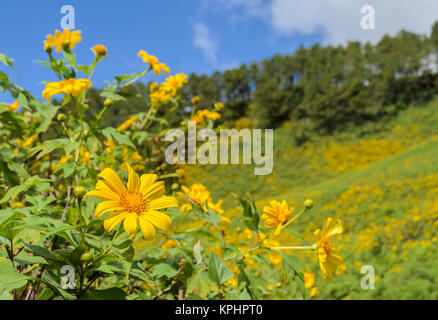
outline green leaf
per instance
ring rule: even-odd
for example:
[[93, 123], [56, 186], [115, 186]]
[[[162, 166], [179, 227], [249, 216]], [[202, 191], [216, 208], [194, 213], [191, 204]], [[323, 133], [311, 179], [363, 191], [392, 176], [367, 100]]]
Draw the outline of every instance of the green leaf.
[[122, 289], [118, 288], [112, 288], [100, 290], [96, 290], [96, 289], [91, 288], [87, 290], [87, 292], [79, 299], [82, 300], [126, 300], [127, 295]]
[[107, 138], [112, 138], [116, 140], [118, 142], [125, 145], [129, 146], [134, 149], [136, 149], [135, 145], [132, 142], [129, 138], [128, 136], [123, 133], [118, 131], [114, 128], [113, 127], [109, 127], [104, 129], [103, 128], [102, 134]]
[[214, 282], [219, 285], [225, 282], [233, 277], [234, 275], [230, 269], [228, 267], [225, 262], [220, 259], [214, 252], [211, 252], [209, 261], [208, 266], [208, 272], [210, 279]]
[[104, 88], [100, 94], [100, 96], [105, 97], [103, 98], [108, 98], [114, 101], [126, 100], [123, 96], [116, 93], [114, 89], [106, 88]]
[[47, 179], [43, 179], [37, 176], [32, 176], [32, 177], [26, 180], [21, 184], [10, 189], [8, 191], [0, 201], [0, 204], [9, 201], [10, 199], [14, 199], [16, 196], [22, 192], [27, 190], [34, 185], [44, 182], [49, 182], [51, 181]]
[[293, 276], [298, 276], [303, 281], [303, 277], [300, 271], [305, 269], [302, 263], [297, 256], [293, 256], [286, 254], [283, 252], [279, 251], [283, 259], [283, 268], [287, 274]]
[[187, 284], [186, 297], [188, 298], [195, 293], [197, 297], [191, 299], [196, 299], [199, 297], [205, 299], [207, 294], [213, 286], [213, 284], [209, 278], [208, 273], [205, 268], [200, 268], [194, 272], [192, 277], [189, 280]]
[[0, 258], [0, 289], [10, 290], [17, 289], [25, 286], [28, 280], [32, 279], [32, 277], [27, 276], [18, 272], [14, 267], [11, 262], [11, 261], [5, 258]]
[[62, 289], [61, 285], [61, 281], [60, 279], [56, 279], [48, 272], [44, 272], [42, 276], [42, 281], [56, 294], [62, 297], [63, 299], [68, 300], [74, 300], [75, 296]]
[[171, 278], [177, 274], [177, 270], [167, 263], [160, 263], [152, 267], [152, 270], [151, 277], [156, 278], [160, 278], [164, 277]]

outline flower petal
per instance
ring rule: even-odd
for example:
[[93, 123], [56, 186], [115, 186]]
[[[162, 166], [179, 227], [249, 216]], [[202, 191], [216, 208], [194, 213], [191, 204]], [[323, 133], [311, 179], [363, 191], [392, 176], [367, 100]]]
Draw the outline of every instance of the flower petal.
[[137, 174], [128, 163], [127, 164], [126, 162], [122, 164], [122, 170], [127, 171], [128, 171], [128, 185], [127, 183], [128, 190], [136, 192], [139, 190], [140, 184], [140, 180], [138, 175]]
[[117, 194], [120, 194], [127, 190], [126, 189], [122, 182], [114, 170], [110, 168], [105, 168], [98, 176], [104, 179], [103, 181], [111, 190]]
[[137, 214], [134, 212], [130, 212], [132, 213], [128, 213], [128, 214], [124, 220], [124, 227], [125, 231], [129, 234], [135, 234], [137, 229], [138, 224], [137, 219]]
[[149, 206], [150, 210], [158, 210], [165, 209], [171, 207], [176, 207], [178, 206], [178, 202], [176, 198], [168, 196], [163, 196], [149, 202]]
[[155, 229], [154, 227], [143, 214], [138, 217], [140, 227], [143, 234], [143, 237], [147, 240], [153, 240], [155, 237]]
[[163, 181], [159, 181], [154, 183], [148, 188], [143, 189], [141, 193], [142, 193], [144, 199], [148, 198], [146, 199], [152, 200], [161, 197], [164, 193], [165, 190]]
[[155, 174], [143, 174], [140, 179], [140, 186], [139, 190], [142, 194], [144, 189], [145, 192], [146, 191], [148, 190], [157, 179], [157, 175]]
[[165, 232], [168, 232], [169, 226], [171, 225], [172, 221], [169, 216], [161, 212], [157, 211], [149, 211], [139, 216], [147, 220], [155, 226]]
[[109, 211], [118, 211], [122, 209], [117, 201], [105, 201], [98, 204], [95, 210], [94, 215], [97, 218], [101, 217], [103, 214]]
[[126, 217], [127, 213], [128, 212], [122, 211], [118, 211], [109, 215], [105, 221], [104, 222], [104, 226], [105, 230], [109, 232], [111, 231]]

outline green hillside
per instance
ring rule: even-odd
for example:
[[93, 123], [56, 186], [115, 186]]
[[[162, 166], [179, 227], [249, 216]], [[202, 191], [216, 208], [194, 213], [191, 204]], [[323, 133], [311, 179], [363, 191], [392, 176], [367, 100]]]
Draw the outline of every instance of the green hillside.
[[[425, 106], [408, 108], [395, 119], [333, 136], [319, 138], [300, 146], [292, 145], [284, 149], [288, 142], [282, 135], [287, 134], [288, 127], [281, 128], [276, 134], [274, 172], [270, 177], [253, 176], [251, 168], [227, 166], [186, 167], [188, 181], [203, 183], [212, 189], [214, 196], [225, 198], [229, 208], [235, 207], [235, 203], [227, 193], [245, 189], [252, 192], [260, 209], [271, 199], [284, 200], [298, 208], [306, 198], [312, 198], [316, 204], [313, 209], [301, 217], [297, 228], [307, 239], [311, 239], [313, 231], [320, 226], [329, 215], [344, 220], [346, 230], [338, 245], [345, 260], [346, 271], [334, 281], [320, 286], [319, 298], [350, 298], [355, 299], [382, 298], [386, 299], [407, 298], [438, 299], [434, 286], [438, 284], [437, 238], [438, 214], [438, 129], [436, 125], [438, 116], [438, 100]], [[359, 282], [363, 276], [359, 271], [362, 265], [373, 265], [377, 277], [374, 290], [363, 290]], [[300, 244], [301, 240], [288, 235], [281, 235], [281, 242], [290, 245]], [[232, 216], [236, 210], [230, 209], [227, 213]], [[277, 196], [264, 197], [274, 192]], [[311, 255], [301, 259], [314, 259]]]

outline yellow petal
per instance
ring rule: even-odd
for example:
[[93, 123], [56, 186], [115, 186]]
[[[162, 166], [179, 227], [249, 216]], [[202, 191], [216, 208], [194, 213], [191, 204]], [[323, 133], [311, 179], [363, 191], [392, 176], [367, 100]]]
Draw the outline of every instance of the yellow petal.
[[165, 209], [171, 207], [176, 207], [178, 206], [178, 202], [176, 198], [168, 196], [162, 196], [162, 197], [155, 199], [149, 202], [149, 206], [150, 210], [158, 210]]
[[109, 168], [105, 168], [98, 176], [104, 179], [103, 181], [111, 190], [117, 194], [120, 194], [127, 190], [126, 189], [122, 182], [114, 170]]
[[136, 232], [138, 223], [137, 222], [137, 214], [133, 212], [132, 212], [128, 214], [124, 220], [124, 227], [125, 231], [129, 234], [135, 234]]
[[276, 237], [277, 236], [281, 233], [282, 225], [283, 224], [278, 224], [275, 231], [273, 235]]
[[[118, 195], [111, 191], [105, 190], [104, 188], [100, 188], [95, 190], [90, 191], [84, 195], [84, 199], [86, 200], [88, 196], [94, 197], [98, 198], [102, 200], [116, 201], [119, 199]], [[96, 188], [97, 186], [98, 184], [96, 184]], [[101, 181], [97, 182], [99, 183]]]
[[146, 199], [152, 200], [161, 197], [164, 193], [165, 190], [163, 181], [159, 181], [154, 183], [148, 188], [146, 188], [141, 191], [142, 194], [144, 199], [148, 198]]
[[170, 225], [171, 225], [172, 221], [169, 216], [161, 212], [157, 211], [149, 211], [140, 216], [145, 219], [158, 228], [165, 232], [167, 232]]
[[145, 216], [146, 215], [142, 215], [137, 219], [139, 219], [139, 223], [143, 236], [146, 240], [151, 240], [155, 238], [155, 229], [154, 227], [148, 220]]
[[127, 213], [128, 212], [118, 212], [120, 211], [110, 214], [104, 222], [104, 226], [105, 230], [109, 232], [111, 231], [126, 217]]
[[94, 216], [97, 218], [101, 217], [103, 214], [109, 211], [114, 211], [123, 209], [119, 206], [119, 203], [115, 201], [105, 201], [98, 204], [95, 210]]
[[157, 179], [157, 175], [155, 174], [143, 174], [140, 179], [140, 186], [139, 191], [141, 192], [144, 190], [148, 190], [151, 186]]
[[139, 176], [137, 174], [129, 165], [129, 164], [125, 162], [125, 163], [122, 164], [122, 168], [124, 171], [128, 171], [128, 185], [127, 183], [128, 190], [136, 192], [139, 190], [140, 182]]

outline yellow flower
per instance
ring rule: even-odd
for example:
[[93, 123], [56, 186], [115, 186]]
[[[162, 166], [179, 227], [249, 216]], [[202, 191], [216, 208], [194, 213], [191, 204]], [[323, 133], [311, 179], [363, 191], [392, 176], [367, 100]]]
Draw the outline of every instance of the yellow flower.
[[267, 228], [276, 228], [275, 233], [274, 231], [274, 236], [278, 236], [280, 234], [283, 223], [285, 223], [294, 210], [293, 207], [289, 209], [285, 200], [281, 202], [274, 200], [269, 202], [270, 206], [265, 206], [263, 209], [263, 213], [261, 218], [264, 222], [264, 226]]
[[17, 102], [15, 102], [11, 104], [7, 107], [7, 110], [12, 111], [12, 112], [18, 110], [19, 108], [19, 103]]
[[166, 74], [170, 73], [170, 70], [167, 65], [164, 64], [159, 62], [158, 58], [152, 55], [149, 55], [146, 51], [142, 50], [140, 51], [139, 51], [137, 55], [142, 58], [142, 59], [144, 63], [148, 63], [153, 70], [155, 75], [160, 75], [162, 71], [165, 75]]
[[221, 222], [225, 224], [229, 224], [231, 223], [230, 219], [224, 216], [224, 210], [222, 209], [223, 199], [221, 199], [216, 203], [214, 203], [210, 198], [207, 203], [208, 207], [209, 208], [217, 213], [222, 217], [222, 221]]
[[187, 81], [187, 77], [185, 74], [179, 73], [173, 76], [168, 76], [170, 77], [166, 78], [166, 82], [164, 83], [163, 84], [173, 91], [175, 91], [180, 88], [182, 88], [183, 84], [189, 82]]
[[55, 170], [62, 165], [68, 162], [69, 158], [68, 156], [63, 155], [59, 161], [57, 162], [59, 163], [53, 164], [51, 166], [51, 170]]
[[214, 104], [215, 109], [219, 110], [220, 111], [224, 108], [224, 104], [222, 102], [218, 102]]
[[108, 212], [113, 211], [104, 222], [104, 228], [109, 232], [113, 230], [117, 225], [123, 221], [123, 226], [126, 232], [130, 234], [135, 234], [139, 225], [145, 239], [150, 240], [155, 239], [155, 227], [167, 233], [172, 222], [169, 216], [159, 211], [171, 207], [177, 207], [177, 201], [175, 198], [163, 195], [165, 190], [163, 181], [157, 181], [157, 175], [153, 174], [143, 174], [140, 178], [135, 172], [127, 163], [123, 163], [122, 168], [124, 171], [128, 171], [127, 189], [113, 169], [105, 168], [98, 176], [103, 180], [99, 180], [96, 184], [95, 190], [88, 192], [84, 197], [92, 196], [105, 200], [97, 205], [94, 215], [98, 218]]
[[205, 118], [213, 120], [217, 120], [221, 118], [221, 114], [217, 112], [206, 110], [208, 109], [206, 109], [198, 111], [198, 115]]
[[64, 80], [57, 82], [53, 82], [47, 83], [45, 88], [42, 94], [43, 98], [50, 101], [53, 95], [63, 93], [69, 95], [76, 96], [85, 91], [87, 87], [89, 88], [93, 87], [91, 81], [87, 79], [74, 79], [70, 79]]
[[313, 287], [310, 291], [310, 297], [312, 298], [318, 294], [319, 292], [318, 288], [317, 287]]
[[343, 264], [343, 258], [340, 256], [334, 253], [335, 249], [330, 243], [329, 240], [334, 236], [343, 232], [343, 225], [341, 220], [334, 220], [333, 218], [329, 217], [321, 230], [317, 229], [314, 233], [317, 239], [316, 246], [317, 250], [317, 254], [320, 266], [323, 273], [323, 280], [325, 281], [327, 274], [331, 280], [332, 278], [332, 274], [335, 273], [339, 265]]
[[104, 45], [98, 44], [91, 48], [91, 50], [98, 56], [106, 56], [107, 54], [107, 49]]
[[158, 83], [154, 82], [151, 82], [149, 86], [149, 90], [152, 92], [156, 90], [158, 87]]
[[11, 208], [24, 208], [24, 204], [21, 202], [17, 202], [19, 201], [12, 200], [11, 203]]
[[303, 272], [305, 288], [308, 289], [312, 288], [314, 286], [315, 282], [315, 274], [310, 270], [306, 271], [308, 272]]
[[[203, 184], [193, 184], [189, 190], [187, 187], [183, 186], [181, 188], [187, 197], [201, 206], [205, 210], [206, 210], [206, 206], [205, 205], [210, 199], [210, 193], [207, 189]], [[190, 204], [187, 207], [188, 211], [192, 209], [192, 206]]]
[[217, 112], [210, 111], [206, 109], [202, 109], [204, 110], [198, 110], [194, 116], [192, 117], [192, 121], [194, 121], [198, 124], [202, 123], [205, 118], [213, 120], [217, 120], [221, 118], [221, 114], [220, 114]]
[[105, 149], [106, 152], [113, 152], [116, 148], [116, 146], [113, 140], [109, 138], [108, 139], [104, 141]]
[[74, 49], [75, 45], [81, 41], [82, 39], [80, 35], [81, 31], [79, 30], [71, 32], [70, 29], [65, 29], [63, 33], [55, 29], [55, 35], [47, 35], [47, 40], [44, 40], [44, 45], [45, 49], [52, 48], [56, 47], [56, 52], [60, 52], [62, 48], [66, 45], [68, 45], [69, 49]]
[[24, 141], [21, 146], [23, 147], [27, 147], [33, 144], [36, 139], [37, 139], [38, 135], [36, 134], [35, 134], [31, 136]]
[[129, 128], [132, 124], [138, 120], [138, 118], [134, 115], [120, 125], [117, 129], [119, 131], [123, 131]]
[[192, 118], [191, 120], [195, 122], [197, 123], [195, 124], [201, 124], [203, 122], [204, 118], [199, 116], [200, 115], [195, 114]]
[[178, 243], [174, 240], [172, 239], [170, 239], [166, 241], [161, 247], [161, 249], [165, 250], [178, 247]]
[[192, 104], [194, 104], [199, 105], [201, 100], [199, 96], [194, 96], [191, 100]]

